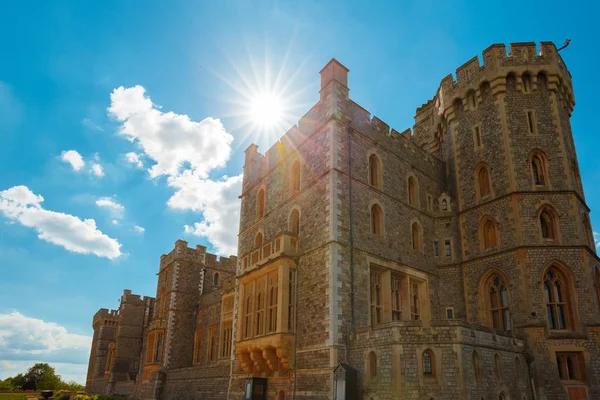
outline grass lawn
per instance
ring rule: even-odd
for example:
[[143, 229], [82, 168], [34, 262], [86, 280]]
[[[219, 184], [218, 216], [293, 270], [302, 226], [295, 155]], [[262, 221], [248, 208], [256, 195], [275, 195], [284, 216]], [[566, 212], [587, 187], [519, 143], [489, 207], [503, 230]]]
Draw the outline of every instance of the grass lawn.
[[1, 393], [0, 391], [0, 400], [26, 400], [27, 397], [39, 397], [41, 393], [26, 393], [28, 394], [22, 393]]

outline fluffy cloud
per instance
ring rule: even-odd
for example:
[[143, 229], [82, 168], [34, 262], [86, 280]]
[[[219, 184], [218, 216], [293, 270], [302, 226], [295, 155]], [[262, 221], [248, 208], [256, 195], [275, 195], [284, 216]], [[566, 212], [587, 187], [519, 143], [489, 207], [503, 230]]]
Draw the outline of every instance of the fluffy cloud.
[[104, 172], [103, 168], [100, 164], [96, 163], [94, 163], [91, 167], [91, 169], [90, 169], [93, 174], [98, 177], [102, 177], [104, 176]]
[[133, 228], [136, 233], [143, 234], [145, 232], [145, 228], [144, 228], [140, 226], [135, 225]]
[[191, 226], [185, 225], [186, 233], [205, 237], [212, 243], [219, 254], [228, 255], [237, 254], [237, 235], [240, 217], [239, 210], [240, 206], [238, 197], [241, 192], [242, 176], [225, 177], [217, 181], [201, 179], [189, 171], [186, 171], [178, 177], [170, 179], [169, 185], [178, 191], [167, 201], [169, 206], [176, 209], [188, 209], [202, 212], [204, 220]]
[[73, 150], [67, 150], [69, 151], [64, 151], [61, 153], [61, 157], [63, 161], [69, 163], [73, 169], [73, 170], [77, 171], [81, 170], [84, 166], [85, 164], [82, 157], [77, 151]]
[[124, 215], [125, 208], [124, 206], [116, 202], [110, 197], [103, 197], [96, 200], [95, 204], [99, 207], [103, 208], [108, 209], [111, 214], [116, 218], [120, 218]]
[[595, 245], [597, 249], [600, 249], [600, 233], [598, 232], [593, 232], [594, 240]]
[[0, 360], [42, 360], [46, 362], [87, 363], [91, 344], [91, 337], [70, 333], [64, 327], [51, 322], [46, 322], [42, 320], [28, 317], [18, 312], [14, 311], [8, 314], [0, 314]]
[[[109, 113], [121, 123], [120, 133], [139, 146], [143, 151], [142, 155], [155, 162], [147, 171], [153, 179], [166, 175], [169, 186], [177, 190], [168, 202], [170, 208], [200, 211], [204, 220], [191, 226], [184, 226], [186, 232], [207, 238], [215, 248], [217, 253], [225, 255], [235, 254], [239, 221], [239, 201], [237, 197], [241, 191], [241, 177], [224, 177], [217, 181], [209, 179], [208, 174], [214, 169], [225, 165], [230, 156], [233, 138], [225, 129], [219, 119], [207, 118], [199, 122], [193, 121], [186, 115], [164, 112], [145, 95], [145, 89], [139, 86], [129, 88], [119, 87], [112, 92]], [[129, 152], [126, 156], [130, 162], [139, 162], [139, 155]]]
[[125, 154], [126, 160], [135, 165], [139, 168], [143, 168], [143, 163], [140, 159], [140, 155], [134, 152], [129, 152]]
[[121, 255], [120, 246], [117, 240], [111, 238], [97, 229], [94, 219], [82, 220], [75, 216], [68, 214], [56, 212], [44, 209], [41, 204], [44, 200], [41, 195], [36, 195], [27, 186], [16, 186], [0, 192], [0, 212], [12, 221], [16, 221], [29, 228], [33, 228], [37, 231], [39, 238], [49, 242], [63, 247], [69, 251], [86, 254], [92, 253], [100, 257], [115, 259]]

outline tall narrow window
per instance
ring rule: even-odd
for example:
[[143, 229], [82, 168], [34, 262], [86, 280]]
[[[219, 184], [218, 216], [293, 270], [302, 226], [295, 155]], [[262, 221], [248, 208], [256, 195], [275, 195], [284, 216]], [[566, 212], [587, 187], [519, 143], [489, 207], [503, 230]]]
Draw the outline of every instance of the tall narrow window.
[[265, 193], [264, 189], [260, 189], [257, 195], [256, 202], [256, 211], [257, 219], [260, 219], [264, 217], [265, 205]]
[[556, 352], [556, 359], [560, 380], [578, 381], [584, 381], [585, 362], [583, 358], [581, 353]]
[[292, 165], [291, 169], [290, 170], [290, 194], [293, 195], [299, 192], [300, 188], [300, 164], [298, 160], [296, 160]]
[[295, 306], [294, 308], [295, 300], [295, 275], [294, 271], [290, 270], [289, 273], [289, 281], [288, 294], [289, 292], [288, 301], [288, 331], [293, 331], [294, 327], [295, 313]]
[[244, 315], [243, 336], [244, 338], [248, 338], [251, 336], [252, 312], [252, 298], [249, 294], [246, 298], [244, 307], [245, 311]]
[[447, 257], [451, 257], [451, 241], [449, 240], [445, 240], [444, 244], [445, 246], [445, 256]]
[[263, 242], [263, 236], [261, 232], [258, 232], [255, 237], [255, 248], [262, 246]]
[[528, 131], [531, 135], [536, 133], [536, 123], [534, 111], [526, 111], [526, 114]]
[[479, 194], [482, 199], [490, 196], [491, 191], [490, 188], [490, 182], [488, 170], [486, 166], [482, 165], [479, 169], [478, 174], [478, 180]]
[[214, 274], [213, 279], [213, 286], [218, 287], [219, 285], [219, 280], [220, 276], [218, 272]]
[[480, 126], [475, 126], [473, 129], [473, 137], [475, 150], [477, 150], [481, 149], [483, 144], [482, 141], [481, 129]]
[[418, 207], [418, 184], [415, 178], [411, 176], [411, 177], [408, 178], [408, 185], [409, 205], [410, 205], [414, 207]]
[[411, 281], [411, 289], [410, 293], [411, 299], [411, 320], [421, 320], [420, 305], [419, 284]]
[[439, 255], [439, 243], [438, 241], [434, 241], [433, 243], [434, 255], [436, 257], [440, 256]]
[[295, 235], [299, 235], [299, 214], [298, 210], [294, 209], [291, 214], [290, 216], [289, 223], [289, 228], [291, 233]]
[[155, 356], [154, 358], [155, 362], [160, 363], [162, 360], [163, 340], [164, 338], [164, 333], [160, 330], [157, 334], [156, 345]]
[[476, 381], [479, 381], [480, 377], [480, 360], [477, 351], [473, 351], [473, 356], [472, 360], [473, 364], [474, 377]]
[[371, 311], [372, 325], [376, 325], [383, 322], [383, 312], [382, 289], [382, 277], [380, 272], [375, 270], [376, 271], [371, 271]]
[[421, 232], [420, 227], [415, 221], [412, 225], [411, 229], [412, 245], [414, 251], [420, 252], [422, 251], [421, 240]]
[[501, 277], [493, 273], [488, 280], [487, 286], [489, 295], [489, 309], [492, 326], [495, 329], [507, 331], [511, 330], [511, 323], [508, 292]]
[[555, 240], [556, 236], [555, 219], [552, 212], [549, 208], [545, 208], [540, 214], [540, 224], [542, 236], [544, 239]]
[[501, 381], [502, 379], [502, 374], [501, 367], [500, 358], [498, 354], [495, 354], [494, 359], [494, 370], [497, 381]]
[[383, 213], [381, 208], [378, 204], [374, 204], [371, 208], [371, 233], [381, 236], [383, 233]]
[[402, 318], [402, 279], [398, 276], [392, 275], [391, 279], [391, 283], [392, 295], [391, 293], [392, 301], [392, 321], [400, 321]]
[[223, 358], [229, 357], [231, 354], [231, 349], [232, 327], [232, 321], [230, 320], [222, 323], [221, 336], [221, 347], [220, 357]]
[[531, 168], [535, 187], [536, 186], [545, 186], [545, 180], [546, 182], [545, 173], [545, 168], [543, 158], [537, 154], [532, 156], [531, 161]]
[[277, 310], [278, 294], [278, 290], [276, 278], [269, 277], [270, 282], [269, 286], [268, 301], [268, 321], [267, 332], [275, 332], [277, 329]]
[[526, 93], [530, 93], [532, 89], [531, 76], [528, 74], [526, 73], [522, 75], [523, 92]]
[[217, 343], [216, 332], [217, 328], [216, 325], [210, 327], [208, 333], [208, 352], [207, 357], [208, 361], [215, 361], [217, 356]]
[[195, 364], [201, 361], [202, 341], [202, 331], [203, 330], [199, 329], [195, 331], [194, 338], [194, 344], [193, 363]]
[[435, 375], [434, 360], [433, 352], [430, 350], [425, 350], [423, 353], [422, 357], [423, 375], [427, 377], [434, 377]]
[[115, 350], [115, 345], [114, 343], [110, 343], [108, 347], [107, 359], [106, 361], [105, 372], [106, 374], [110, 373], [112, 366], [114, 358]]
[[468, 106], [470, 110], [475, 110], [477, 106], [476, 101], [475, 91], [469, 91], [467, 95], [467, 100]]
[[376, 378], [378, 373], [377, 368], [377, 357], [375, 353], [376, 352], [371, 351], [368, 356], [369, 368], [369, 377], [372, 378]]
[[544, 284], [544, 288], [547, 311], [547, 316], [550, 330], [551, 329], [563, 330], [568, 328], [570, 321], [567, 287], [567, 281], [562, 273], [556, 267], [550, 267], [545, 275]]
[[497, 247], [497, 243], [496, 226], [492, 219], [487, 219], [483, 225], [482, 232], [484, 248], [485, 250], [492, 248]]
[[255, 335], [262, 335], [264, 331], [263, 332], [264, 316], [264, 305], [265, 307], [264, 298], [264, 294], [260, 291], [257, 296], [256, 304], [255, 317], [255, 325], [256, 329], [255, 331]]
[[382, 181], [381, 176], [381, 164], [379, 159], [376, 154], [371, 154], [369, 158], [369, 184], [381, 190], [381, 186]]

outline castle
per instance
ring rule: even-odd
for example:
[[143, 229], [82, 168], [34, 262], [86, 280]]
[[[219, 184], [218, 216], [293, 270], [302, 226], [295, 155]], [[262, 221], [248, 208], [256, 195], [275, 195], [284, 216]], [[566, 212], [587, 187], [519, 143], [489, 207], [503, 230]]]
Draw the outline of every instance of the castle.
[[333, 58], [321, 71], [320, 100], [264, 155], [252, 144], [246, 151], [241, 199], [238, 257], [217, 259], [200, 246], [193, 250], [180, 240], [170, 254], [161, 257], [156, 298], [142, 298], [125, 291], [118, 311], [100, 310], [93, 319], [94, 334], [87, 381], [88, 392], [128, 395], [138, 400], [213, 399], [328, 399], [519, 400], [600, 399], [600, 269], [581, 181], [570, 123], [574, 100], [570, 74], [553, 43], [544, 42], [538, 47], [533, 43], [495, 44], [484, 50], [482, 67], [477, 56], [443, 79], [434, 97], [416, 110], [414, 129], [399, 133], [349, 98], [348, 69]]

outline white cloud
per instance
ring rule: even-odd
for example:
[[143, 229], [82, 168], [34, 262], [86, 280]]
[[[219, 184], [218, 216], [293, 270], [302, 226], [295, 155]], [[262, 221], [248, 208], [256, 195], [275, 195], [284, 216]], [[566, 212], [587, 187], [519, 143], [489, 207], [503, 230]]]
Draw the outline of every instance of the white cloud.
[[[238, 196], [241, 191], [241, 176], [212, 180], [207, 177], [213, 169], [224, 166], [230, 157], [233, 138], [225, 129], [219, 119], [207, 118], [199, 122], [192, 121], [188, 116], [162, 111], [159, 106], [154, 105], [141, 85], [129, 88], [119, 87], [112, 92], [109, 113], [122, 123], [120, 133], [139, 146], [143, 150], [142, 154], [155, 162], [148, 170], [152, 179], [167, 175], [169, 186], [177, 190], [168, 202], [168, 206], [175, 209], [187, 209], [202, 212], [203, 221], [184, 227], [186, 232], [208, 238], [218, 254], [226, 255], [235, 254], [237, 250], [237, 237], [239, 221], [239, 203]], [[127, 155], [134, 154], [129, 152], [126, 156], [131, 163], [135, 161]]]
[[140, 155], [134, 152], [129, 152], [125, 154], [126, 160], [135, 165], [139, 168], [143, 168], [143, 163], [140, 159]]
[[94, 163], [91, 167], [91, 172], [95, 174], [94, 175], [98, 177], [102, 177], [104, 176], [104, 172], [103, 168], [100, 164], [96, 163]]
[[82, 157], [77, 151], [73, 150], [67, 150], [69, 151], [64, 151], [61, 153], [61, 157], [63, 161], [68, 163], [72, 166], [73, 170], [77, 171], [81, 170], [84, 166], [85, 164]]
[[238, 197], [241, 192], [242, 176], [226, 177], [217, 181], [200, 179], [188, 171], [179, 176], [170, 180], [169, 185], [177, 189], [176, 193], [168, 201], [169, 206], [176, 209], [189, 209], [202, 212], [204, 220], [191, 226], [185, 225], [185, 233], [206, 237], [212, 243], [219, 254], [226, 255], [232, 255], [237, 254], [237, 237], [240, 215], [239, 211], [240, 205]]
[[101, 257], [115, 259], [121, 255], [120, 246], [117, 240], [111, 238], [97, 229], [94, 218], [82, 220], [76, 216], [44, 209], [41, 204], [44, 200], [41, 195], [35, 195], [27, 186], [16, 186], [0, 192], [0, 212], [11, 220], [16, 221], [27, 227], [34, 228], [38, 233], [39, 238], [62, 247], [73, 252], [87, 254], [91, 253]]
[[145, 232], [145, 228], [144, 228], [140, 226], [135, 225], [133, 228], [136, 233], [144, 234], [143, 233]]
[[108, 209], [112, 216], [116, 218], [120, 218], [124, 215], [125, 207], [118, 203], [109, 197], [103, 197], [96, 200], [95, 204], [99, 207]]
[[58, 373], [66, 380], [74, 379], [81, 383], [85, 382], [85, 373], [91, 345], [91, 337], [77, 334], [69, 333], [66, 328], [57, 324], [26, 316], [16, 311], [0, 314], [0, 379], [15, 375], [24, 371], [36, 362], [47, 362], [56, 368]]
[[598, 232], [593, 232], [594, 240], [595, 245], [597, 249], [600, 249], [600, 233]]
[[92, 130], [103, 131], [103, 128], [98, 125], [95, 123], [89, 118], [84, 118], [81, 122], [84, 126]]

